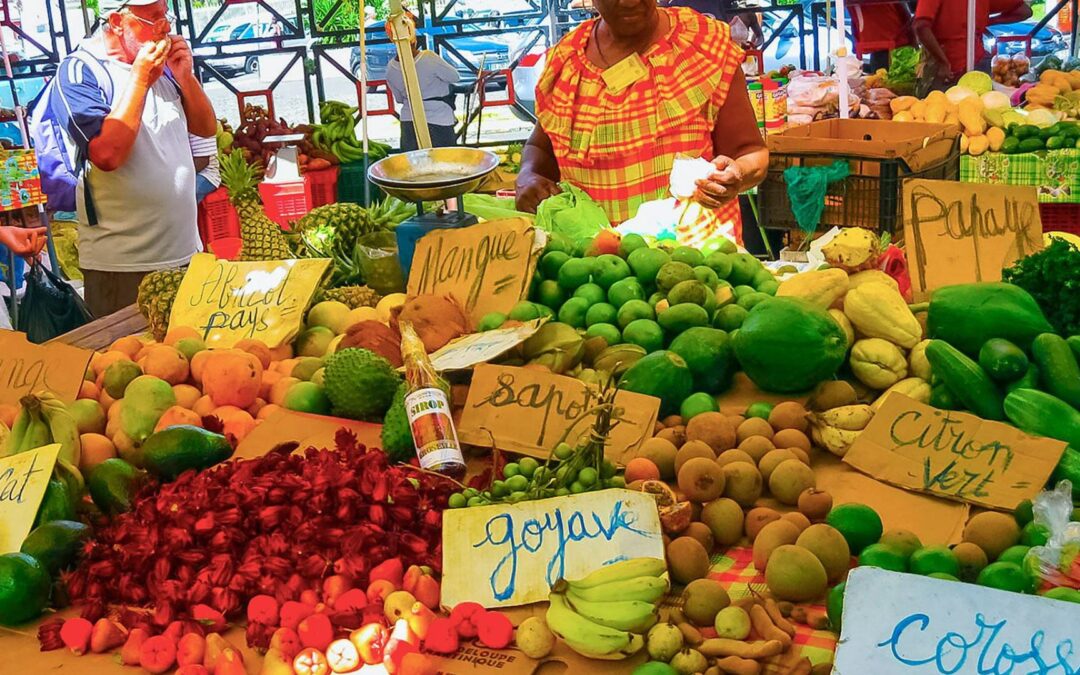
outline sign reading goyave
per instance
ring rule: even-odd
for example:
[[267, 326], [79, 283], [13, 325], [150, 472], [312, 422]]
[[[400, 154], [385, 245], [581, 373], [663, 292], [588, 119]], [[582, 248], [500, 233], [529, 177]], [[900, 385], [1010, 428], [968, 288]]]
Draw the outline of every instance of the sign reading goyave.
[[629, 558], [648, 557], [663, 559], [664, 553], [661, 528], [655, 500], [647, 494], [626, 490], [608, 490], [526, 502], [446, 510], [443, 515], [443, 548], [444, 572], [441, 603], [451, 606], [464, 601], [478, 602], [487, 608], [522, 605], [545, 600], [555, 582], [562, 578], [578, 579], [608, 564]]
[[170, 317], [170, 325], [191, 327], [198, 331], [209, 348], [230, 348], [243, 339], [257, 339], [272, 349], [292, 341], [301, 330], [305, 312], [331, 260], [314, 259], [248, 262], [235, 262], [216, 259], [212, 254], [199, 254], [194, 256], [179, 288]]
[[[530, 369], [482, 364], [476, 367], [464, 410], [457, 430], [461, 441], [474, 445], [487, 446], [493, 443], [500, 448], [546, 460], [568, 429], [567, 442], [573, 445], [591, 430], [599, 402], [597, 390], [573, 378]], [[653, 433], [659, 410], [659, 399], [635, 393], [621, 391], [616, 394], [612, 427], [604, 453], [612, 462], [623, 463]]]
[[24, 333], [0, 329], [0, 404], [18, 404], [22, 396], [47, 388], [66, 402], [74, 401], [79, 393], [87, 366], [93, 354], [91, 351], [59, 343], [37, 345], [28, 341]]
[[1073, 675], [1080, 672], [1080, 653], [1077, 629], [1080, 624], [1080, 606], [1072, 603], [922, 576], [894, 572], [872, 567], [858, 567], [849, 574], [845, 588], [842, 627], [833, 672], [842, 675], [1030, 675]]
[[990, 508], [1012, 510], [1023, 500], [1034, 498], [1046, 483], [1061, 457], [1067, 444], [1052, 439], [1030, 436], [1007, 424], [984, 420], [974, 415], [936, 409], [894, 392], [888, 396], [872, 420], [844, 457], [844, 462], [880, 480], [902, 487]]

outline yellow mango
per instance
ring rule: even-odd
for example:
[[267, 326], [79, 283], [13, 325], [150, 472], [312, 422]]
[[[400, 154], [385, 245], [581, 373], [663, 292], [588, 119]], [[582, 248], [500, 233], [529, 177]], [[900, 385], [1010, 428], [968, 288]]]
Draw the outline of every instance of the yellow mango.
[[984, 153], [988, 150], [990, 143], [988, 137], [984, 134], [969, 137], [968, 152], [971, 156], [978, 156]]
[[906, 377], [908, 372], [908, 364], [901, 350], [890, 341], [879, 338], [870, 338], [857, 341], [852, 348], [849, 361], [852, 372], [859, 381], [872, 389], [885, 390], [895, 385]]
[[947, 114], [943, 123], [953, 126], [960, 126], [958, 115], [957, 111], [952, 111]]
[[823, 309], [827, 309], [847, 293], [849, 284], [847, 272], [841, 269], [832, 268], [824, 270], [814, 270], [801, 273], [781, 282], [776, 293], [776, 297], [794, 297], [806, 300]]
[[927, 105], [928, 105], [926, 101], [917, 101], [909, 110], [916, 121], [923, 121], [926, 115]]
[[913, 116], [910, 111], [905, 110], [894, 114], [892, 118], [893, 121], [904, 122], [911, 122], [915, 121]]
[[969, 137], [965, 134], [961, 133], [960, 138], [960, 150], [962, 154], [967, 154], [969, 149]]
[[1005, 131], [998, 127], [992, 127], [987, 130], [986, 134], [989, 144], [989, 150], [995, 152], [1000, 150], [1006, 137]]
[[915, 96], [900, 96], [890, 100], [890, 109], [895, 114], [909, 110], [918, 100]]
[[887, 396], [892, 393], [898, 393], [913, 399], [924, 404], [929, 403], [931, 392], [931, 386], [927, 381], [917, 377], [908, 377], [898, 382], [887, 389], [871, 404], [871, 408], [876, 412], [884, 402]]
[[928, 103], [926, 109], [926, 122], [939, 124], [944, 122], [947, 113], [946, 110], [945, 105], [939, 102], [935, 102], [933, 103]]
[[924, 99], [927, 105], [938, 103], [945, 105], [948, 101], [948, 99], [944, 92], [937, 90], [933, 90]]
[[986, 122], [982, 115], [982, 111], [981, 102], [978, 104], [968, 102], [978, 99], [966, 99], [959, 105], [958, 118], [963, 126], [965, 133], [970, 136], [977, 136], [985, 133], [986, 127]]
[[923, 338], [922, 327], [898, 291], [885, 284], [868, 283], [860, 286], [848, 292], [844, 300], [844, 313], [860, 333], [868, 337], [882, 338], [907, 349], [914, 347]]

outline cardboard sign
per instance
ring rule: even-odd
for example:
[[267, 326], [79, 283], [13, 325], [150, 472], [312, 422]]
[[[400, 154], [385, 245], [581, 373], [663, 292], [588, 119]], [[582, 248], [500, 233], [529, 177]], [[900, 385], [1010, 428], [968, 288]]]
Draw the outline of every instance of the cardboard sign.
[[61, 447], [59, 443], [0, 459], [0, 555], [19, 551], [23, 541], [30, 532]]
[[535, 333], [548, 319], [542, 318], [516, 326], [466, 335], [455, 339], [431, 355], [432, 364], [437, 371], [442, 372], [469, 369], [479, 364], [490, 361], [521, 344]]
[[1000, 281], [1002, 269], [1043, 247], [1042, 227], [1036, 189], [1029, 186], [984, 185], [946, 181], [906, 179], [903, 187], [904, 233], [913, 291], [918, 296], [949, 284]]
[[91, 351], [59, 343], [52, 343], [40, 345], [29, 342], [24, 333], [0, 329], [0, 404], [18, 404], [20, 399], [27, 394], [43, 389], [49, 390], [66, 402], [75, 401], [81, 387], [86, 369], [93, 355]]
[[199, 254], [194, 256], [179, 288], [170, 317], [171, 325], [195, 328], [210, 348], [230, 348], [242, 339], [258, 339], [272, 349], [291, 342], [299, 332], [303, 324], [305, 312], [325, 272], [331, 263], [329, 259], [314, 259], [256, 262], [235, 262], [216, 259], [212, 254]]
[[[576, 379], [535, 370], [483, 364], [475, 369], [467, 400], [457, 430], [460, 441], [473, 445], [488, 446], [492, 444], [501, 449], [546, 459], [567, 430], [572, 429], [566, 440], [572, 445], [591, 430], [595, 415], [588, 412], [598, 404], [598, 391]], [[653, 397], [621, 391], [615, 397], [616, 408], [605, 456], [613, 462], [622, 463], [653, 433], [661, 402]]]
[[846, 463], [883, 481], [906, 488], [994, 509], [1013, 510], [1022, 500], [1034, 498], [1046, 483], [1064, 451], [1066, 443], [1047, 438], [1030, 436], [1007, 424], [984, 420], [974, 415], [937, 409], [896, 393], [889, 395], [870, 423], [843, 458]]
[[839, 675], [1004, 675], [1009, 673], [1070, 674], [1080, 672], [1080, 651], [1076, 647], [1080, 614], [1080, 606], [1072, 603], [870, 567], [858, 567], [848, 575], [845, 593], [841, 636], [838, 644], [833, 672]]
[[381, 436], [381, 425], [358, 421], [285, 410], [280, 410], [271, 415], [242, 440], [233, 455], [232, 459], [251, 459], [263, 456], [281, 444], [292, 442], [298, 443], [298, 451], [302, 452], [309, 447], [334, 449], [336, 435], [341, 428], [352, 432], [360, 443], [368, 447], [382, 447]]
[[663, 558], [664, 552], [660, 522], [655, 500], [646, 493], [610, 489], [583, 494], [510, 504], [445, 510], [443, 516], [443, 561], [442, 604], [451, 607], [462, 601], [475, 601], [486, 607], [516, 606], [546, 600], [553, 584], [561, 578], [578, 579], [607, 564], [634, 557]]
[[477, 322], [485, 315], [492, 312], [508, 313], [527, 293], [533, 270], [534, 232], [531, 220], [522, 218], [486, 222], [465, 228], [435, 230], [423, 236], [416, 244], [409, 275], [407, 290], [410, 297], [424, 294], [451, 295], [460, 302], [473, 322]]

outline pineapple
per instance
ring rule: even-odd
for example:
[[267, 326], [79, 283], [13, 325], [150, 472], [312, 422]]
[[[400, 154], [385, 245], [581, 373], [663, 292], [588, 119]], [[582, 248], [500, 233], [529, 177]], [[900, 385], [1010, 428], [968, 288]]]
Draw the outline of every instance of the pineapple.
[[221, 179], [230, 196], [230, 200], [236, 209], [240, 220], [242, 245], [239, 261], [284, 260], [293, 258], [293, 254], [281, 229], [265, 215], [257, 189], [259, 171], [257, 167], [248, 163], [242, 152], [234, 151], [220, 157]]
[[139, 286], [137, 298], [137, 305], [140, 311], [147, 320], [151, 332], [157, 341], [163, 341], [167, 332], [172, 307], [180, 284], [185, 274], [186, 270], [182, 268], [154, 271], [145, 276]]
[[367, 286], [346, 286], [343, 287], [327, 289], [322, 295], [322, 300], [334, 301], [338, 301], [343, 303], [354, 309], [361, 307], [375, 307], [381, 298], [379, 294]]

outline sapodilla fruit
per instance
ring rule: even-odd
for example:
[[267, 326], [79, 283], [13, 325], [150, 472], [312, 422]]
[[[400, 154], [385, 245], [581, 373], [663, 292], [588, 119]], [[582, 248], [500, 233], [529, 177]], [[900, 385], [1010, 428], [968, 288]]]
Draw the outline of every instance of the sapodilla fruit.
[[786, 460], [778, 465], [771, 474], [769, 480], [769, 491], [780, 502], [787, 505], [797, 505], [799, 495], [805, 490], [816, 486], [815, 474], [809, 466], [798, 460]]
[[819, 522], [823, 521], [832, 507], [833, 501], [832, 496], [827, 492], [819, 490], [815, 488], [808, 488], [801, 493], [798, 498], [797, 505], [800, 512], [804, 515], [812, 522]]
[[810, 551], [821, 563], [825, 570], [829, 582], [832, 583], [841, 578], [851, 565], [851, 554], [849, 546], [843, 536], [834, 528], [825, 524], [816, 524], [811, 526], [799, 535], [796, 544]]
[[760, 472], [754, 464], [746, 462], [735, 462], [722, 467], [725, 478], [725, 482], [723, 495], [735, 501], [742, 506], [752, 506], [761, 495], [763, 490], [763, 480]]
[[721, 546], [726, 547], [737, 544], [742, 537], [744, 529], [744, 519], [742, 507], [732, 499], [722, 498], [706, 503], [702, 508], [701, 521], [711, 530], [715, 543]]
[[792, 449], [777, 449], [769, 452], [759, 461], [759, 468], [765, 483], [767, 485], [773, 471], [782, 463], [789, 460], [798, 460], [799, 458]]
[[769, 559], [769, 563], [765, 570], [766, 583], [774, 596], [779, 599], [794, 602], [804, 602], [817, 599], [824, 595], [828, 585], [828, 580], [826, 570], [817, 557], [810, 550], [794, 545], [782, 545], [775, 549]]
[[771, 508], [765, 507], [756, 507], [747, 512], [744, 523], [744, 527], [747, 537], [753, 542], [764, 527], [770, 523], [781, 520], [782, 516], [779, 512]]
[[779, 520], [765, 525], [754, 540], [753, 551], [753, 560], [755, 568], [759, 571], [768, 570], [768, 563], [773, 552], [781, 546], [795, 544], [800, 535], [799, 528], [790, 522], [783, 520]]
[[681, 471], [683, 465], [691, 459], [698, 458], [703, 458], [715, 461], [716, 454], [707, 443], [700, 441], [687, 441], [677, 452], [674, 467], [676, 477]]
[[678, 472], [678, 486], [690, 501], [704, 503], [711, 501], [721, 496], [725, 487], [725, 471], [713, 459], [699, 457], [688, 460]]
[[974, 543], [984, 550], [989, 560], [996, 560], [1004, 550], [1019, 543], [1021, 530], [1013, 515], [988, 511], [973, 516], [968, 522], [963, 531], [963, 541]]
[[710, 566], [709, 554], [700, 543], [692, 537], [684, 536], [673, 540], [667, 548], [667, 559], [669, 571], [673, 580], [681, 584], [688, 584], [694, 580], [704, 578], [708, 573]]
[[708, 444], [717, 454], [736, 446], [736, 431], [726, 416], [718, 412], [705, 412], [692, 418], [686, 427], [686, 441], [700, 440]]

